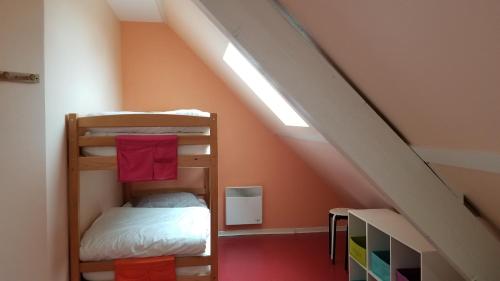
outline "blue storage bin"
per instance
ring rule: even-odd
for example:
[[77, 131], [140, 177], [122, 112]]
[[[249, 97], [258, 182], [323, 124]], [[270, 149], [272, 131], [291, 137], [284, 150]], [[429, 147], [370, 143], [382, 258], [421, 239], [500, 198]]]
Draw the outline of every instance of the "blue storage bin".
[[380, 280], [385, 281], [390, 281], [390, 252], [388, 251], [372, 251], [370, 254], [370, 269]]

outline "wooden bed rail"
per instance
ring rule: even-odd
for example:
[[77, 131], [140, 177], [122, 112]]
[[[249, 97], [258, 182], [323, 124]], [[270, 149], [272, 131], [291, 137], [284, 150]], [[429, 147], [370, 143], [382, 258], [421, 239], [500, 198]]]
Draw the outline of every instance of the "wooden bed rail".
[[101, 116], [79, 117], [78, 120], [78, 128], [101, 128], [124, 127], [209, 127], [211, 124], [211, 117], [188, 116], [184, 115], [153, 114], [152, 114], [123, 114], [119, 115], [105, 115]]
[[[116, 156], [87, 156], [85, 157], [78, 157], [79, 166], [79, 170], [116, 170]], [[209, 167], [212, 160], [210, 155], [179, 155], [178, 158], [178, 168], [191, 167]]]
[[[113, 261], [101, 261], [97, 262], [80, 262], [80, 272], [92, 272], [113, 271], [114, 269], [114, 265]], [[210, 256], [199, 256], [195, 257], [176, 257], [176, 267], [198, 266], [211, 265], [212, 260]]]
[[[80, 147], [89, 147], [110, 146], [115, 146], [116, 144], [114, 136], [80, 136], [78, 139], [78, 143]], [[210, 136], [200, 135], [193, 136], [179, 135], [178, 138], [178, 145], [210, 145]]]

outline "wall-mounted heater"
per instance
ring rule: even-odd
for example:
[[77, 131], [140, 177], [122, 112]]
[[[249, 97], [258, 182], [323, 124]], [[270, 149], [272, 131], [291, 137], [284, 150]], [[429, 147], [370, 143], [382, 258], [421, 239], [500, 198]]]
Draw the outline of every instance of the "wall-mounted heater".
[[243, 186], [239, 187], [225, 187], [225, 209], [226, 225], [262, 224], [262, 186]]

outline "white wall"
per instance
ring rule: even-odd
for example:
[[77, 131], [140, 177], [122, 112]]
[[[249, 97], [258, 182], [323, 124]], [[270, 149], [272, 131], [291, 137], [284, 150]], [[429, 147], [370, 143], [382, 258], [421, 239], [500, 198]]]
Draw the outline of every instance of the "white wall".
[[[66, 151], [64, 115], [70, 112], [83, 113], [116, 110], [121, 106], [120, 26], [120, 25], [106, 1], [100, 0], [71, 1], [65, 0], [45, 0], [45, 51], [46, 91], [45, 101], [46, 111], [46, 125], [47, 205], [47, 223], [49, 266], [49, 276], [52, 281], [67, 280], [68, 276], [67, 222], [66, 207]], [[121, 200], [114, 173], [110, 172], [94, 172], [85, 174], [82, 178], [82, 190], [81, 219], [83, 228], [104, 209], [117, 203]]]
[[[0, 280], [32, 281], [47, 281], [46, 253], [47, 249], [46, 237], [45, 164], [44, 99], [43, 84], [29, 84], [0, 82], [0, 242]], [[43, 0], [12, 1], [0, 0], [0, 71], [5, 70], [35, 73], [40, 73], [43, 81]]]

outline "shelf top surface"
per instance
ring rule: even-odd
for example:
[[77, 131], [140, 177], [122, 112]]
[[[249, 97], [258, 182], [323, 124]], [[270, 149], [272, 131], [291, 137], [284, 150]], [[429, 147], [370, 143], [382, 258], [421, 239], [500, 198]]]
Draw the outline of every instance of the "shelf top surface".
[[401, 215], [387, 209], [363, 209], [361, 210], [349, 210], [349, 213], [368, 223], [370, 225], [378, 229], [411, 248], [416, 251], [421, 253], [426, 252], [436, 251], [433, 245], [425, 239], [422, 234]]

